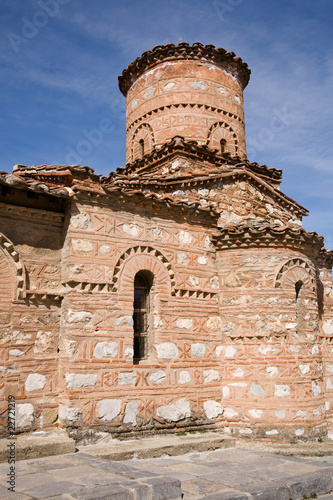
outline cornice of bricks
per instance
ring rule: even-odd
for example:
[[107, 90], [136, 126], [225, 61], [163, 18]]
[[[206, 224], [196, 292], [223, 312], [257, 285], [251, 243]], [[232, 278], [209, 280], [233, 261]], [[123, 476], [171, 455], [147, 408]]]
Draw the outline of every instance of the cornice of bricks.
[[176, 46], [172, 43], [161, 46], [156, 46], [150, 51], [146, 51], [126, 68], [118, 78], [120, 91], [126, 96], [129, 89], [138, 77], [148, 70], [166, 61], [181, 60], [202, 60], [213, 63], [229, 72], [238, 78], [244, 90], [249, 81], [251, 71], [248, 66], [240, 57], [236, 57], [235, 52], [228, 52], [223, 48], [216, 48], [211, 44], [205, 46], [198, 42], [194, 43], [191, 47], [187, 42], [181, 42]]

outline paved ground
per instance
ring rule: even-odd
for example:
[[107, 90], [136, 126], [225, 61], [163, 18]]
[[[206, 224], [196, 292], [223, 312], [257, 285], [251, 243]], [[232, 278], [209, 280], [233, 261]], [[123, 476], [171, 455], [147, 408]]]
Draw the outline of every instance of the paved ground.
[[103, 500], [193, 500], [203, 499], [208, 500], [283, 500], [313, 498], [318, 494], [322, 500], [333, 500], [333, 494], [323, 495], [332, 491], [333, 457], [296, 458], [236, 448], [231, 448], [213, 451], [189, 453], [181, 456], [146, 459], [134, 459], [123, 462], [117, 462], [101, 458], [82, 452], [21, 461], [16, 463], [15, 493], [8, 491], [8, 481], [9, 463], [0, 464], [0, 500], [52, 499]]

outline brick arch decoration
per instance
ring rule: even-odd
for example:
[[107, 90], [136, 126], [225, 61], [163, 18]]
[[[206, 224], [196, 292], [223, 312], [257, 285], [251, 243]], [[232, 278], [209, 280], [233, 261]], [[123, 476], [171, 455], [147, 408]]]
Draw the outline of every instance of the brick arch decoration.
[[289, 260], [283, 264], [278, 273], [275, 280], [275, 288], [290, 288], [294, 289], [295, 285], [298, 281], [302, 281], [306, 287], [310, 289], [314, 292], [316, 291], [316, 272], [313, 266], [309, 265], [309, 263], [304, 260], [300, 258], [295, 258]]
[[25, 270], [24, 265], [20, 258], [18, 253], [15, 249], [14, 245], [7, 237], [0, 233], [0, 276], [1, 296], [9, 298], [10, 296], [10, 301], [23, 299], [25, 295]]
[[133, 288], [133, 280], [136, 273], [140, 271], [147, 270], [153, 274], [156, 280], [155, 283], [165, 283], [170, 294], [175, 295], [175, 274], [169, 261], [160, 251], [149, 246], [136, 246], [130, 248], [124, 253], [120, 257], [115, 267], [112, 280], [112, 291], [124, 290]]
[[221, 121], [213, 124], [210, 128], [208, 132], [207, 140], [206, 144], [211, 148], [216, 149], [220, 151], [220, 142], [222, 138], [226, 141], [226, 145], [225, 152], [232, 154], [237, 154], [238, 150], [238, 142], [236, 134], [230, 125], [225, 122]]
[[133, 134], [131, 146], [131, 153], [132, 161], [136, 160], [141, 158], [141, 153], [139, 141], [142, 140], [144, 141], [144, 154], [150, 153], [154, 149], [155, 145], [155, 140], [153, 130], [150, 124], [146, 123], [142, 123], [134, 132]]

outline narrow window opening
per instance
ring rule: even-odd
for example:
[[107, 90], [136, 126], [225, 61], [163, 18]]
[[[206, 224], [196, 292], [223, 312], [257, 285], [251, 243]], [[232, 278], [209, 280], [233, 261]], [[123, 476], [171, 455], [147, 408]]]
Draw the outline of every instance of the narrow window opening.
[[221, 139], [220, 142], [220, 153], [222, 154], [226, 152], [226, 141], [225, 139]]
[[150, 322], [150, 295], [152, 284], [152, 275], [148, 272], [141, 271], [136, 274], [134, 281], [133, 325], [134, 325], [133, 356], [133, 363], [137, 364], [142, 360], [146, 359], [149, 355], [149, 340], [151, 327]]
[[299, 281], [295, 283], [296, 303], [296, 314], [297, 332], [298, 334], [302, 334], [304, 327], [304, 317], [305, 313], [304, 296], [304, 289], [303, 282]]
[[144, 140], [142, 139], [139, 140], [140, 154], [141, 158], [143, 157], [145, 152], [144, 151], [145, 147], [144, 146]]
[[300, 292], [303, 284], [302, 281], [299, 281], [295, 283], [296, 299], [296, 303], [299, 297]]

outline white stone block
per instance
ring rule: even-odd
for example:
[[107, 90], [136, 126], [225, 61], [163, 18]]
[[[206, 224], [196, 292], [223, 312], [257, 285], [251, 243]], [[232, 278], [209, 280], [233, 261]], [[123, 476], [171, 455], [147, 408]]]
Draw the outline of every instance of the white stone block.
[[241, 368], [237, 368], [233, 373], [234, 377], [239, 378], [243, 378], [245, 374], [244, 370]]
[[304, 435], [305, 432], [304, 429], [295, 429], [295, 434], [296, 436], [300, 436]]
[[66, 317], [67, 323], [71, 324], [76, 323], [78, 323], [91, 324], [92, 316], [93, 315], [89, 312], [83, 311], [77, 311], [69, 310]]
[[219, 282], [217, 277], [215, 276], [210, 279], [210, 286], [214, 289], [216, 290], [219, 289]]
[[149, 376], [149, 378], [152, 382], [156, 384], [160, 384], [164, 382], [166, 379], [166, 373], [162, 370], [158, 370], [160, 371], [154, 372]]
[[111, 250], [111, 247], [108, 245], [102, 245], [99, 249], [100, 254], [105, 255], [106, 255], [110, 254]]
[[223, 386], [222, 391], [222, 393], [224, 398], [228, 398], [230, 395], [230, 390], [228, 386]]
[[214, 248], [214, 245], [213, 245], [209, 236], [206, 236], [204, 242], [204, 246], [206, 249], [210, 249]]
[[175, 422], [191, 417], [191, 409], [189, 401], [185, 397], [177, 400], [173, 403], [158, 408], [156, 413], [158, 417], [163, 419], [168, 422]]
[[11, 349], [13, 350], [9, 350], [9, 355], [15, 357], [19, 357], [25, 354], [24, 353], [24, 352], [19, 349]]
[[53, 336], [52, 332], [44, 331], [38, 331], [36, 336], [34, 348], [34, 352], [37, 353], [41, 353], [45, 352], [54, 348], [54, 343]]
[[91, 373], [86, 374], [76, 373], [67, 373], [66, 376], [66, 380], [67, 388], [71, 389], [85, 387], [92, 387], [96, 385], [98, 379], [98, 375], [96, 374], [89, 374]]
[[237, 352], [235, 348], [231, 346], [227, 346], [225, 349], [225, 357], [227, 358], [231, 358], [235, 356], [236, 352]]
[[76, 239], [72, 239], [72, 247], [74, 252], [77, 253], [89, 253], [93, 252], [94, 247], [92, 242], [88, 240]]
[[165, 342], [167, 343], [156, 344], [157, 355], [158, 359], [174, 359], [178, 357], [178, 351], [177, 346], [173, 343], [169, 342]]
[[299, 369], [303, 376], [304, 375], [305, 375], [310, 372], [310, 365], [306, 364], [301, 364], [303, 365], [299, 365]]
[[270, 345], [264, 345], [259, 347], [258, 352], [263, 355], [274, 354], [276, 352], [276, 348], [274, 346]]
[[184, 252], [181, 252], [177, 253], [177, 263], [180, 265], [184, 265], [187, 261], [187, 254]]
[[276, 412], [275, 410], [275, 415], [278, 419], [282, 419], [286, 418], [287, 413], [286, 412], [285, 410], [277, 410]]
[[133, 328], [133, 316], [127, 315], [125, 316], [121, 316], [117, 318], [116, 319], [116, 326], [127, 326]]
[[137, 418], [138, 410], [140, 406], [140, 403], [136, 401], [130, 401], [126, 406], [125, 415], [123, 421], [124, 424], [131, 424], [134, 426], [138, 425], [137, 424]]
[[37, 391], [38, 390], [42, 390], [45, 386], [46, 382], [46, 378], [44, 375], [37, 373], [33, 373], [35, 374], [29, 374], [25, 382], [25, 388], [27, 392]]
[[314, 355], [319, 354], [319, 347], [318, 345], [314, 345], [312, 349], [312, 354]]
[[96, 406], [96, 413], [99, 418], [104, 421], [111, 421], [118, 416], [121, 410], [122, 401], [119, 399], [105, 399], [100, 401], [99, 401]]
[[123, 232], [132, 236], [139, 236], [140, 232], [140, 228], [137, 224], [131, 223], [129, 224], [123, 224], [122, 226]]
[[283, 384], [279, 385], [275, 385], [275, 389], [274, 396], [277, 397], [281, 398], [290, 396], [291, 390], [290, 391], [290, 386]]
[[332, 336], [333, 334], [333, 320], [328, 320], [323, 322], [323, 327], [322, 327], [325, 334], [325, 335], [330, 336]]
[[178, 318], [177, 322], [176, 323], [177, 328], [183, 329], [187, 329], [188, 330], [193, 328], [193, 319], [189, 318]]
[[250, 389], [249, 394], [256, 397], [265, 397], [266, 395], [266, 391], [258, 384], [252, 383]]
[[73, 423], [78, 421], [81, 419], [82, 415], [81, 409], [77, 407], [68, 407], [64, 405], [59, 405], [59, 419], [64, 422], [66, 422]]
[[191, 345], [191, 356], [194, 357], [200, 358], [205, 356], [206, 349], [205, 344], [199, 343], [195, 343]]
[[189, 372], [185, 370], [181, 370], [179, 374], [179, 378], [178, 380], [179, 384], [183, 385], [191, 382], [191, 377], [190, 372]]
[[201, 265], [206, 266], [208, 263], [208, 258], [205, 256], [199, 256], [198, 259], [198, 263]]
[[249, 410], [249, 414], [254, 418], [257, 419], [261, 418], [261, 417], [263, 413], [263, 411], [259, 409], [251, 409], [253, 410]]
[[15, 425], [16, 429], [25, 429], [30, 428], [33, 422], [34, 416], [34, 409], [32, 404], [28, 403], [24, 403], [20, 404], [20, 403], [15, 405]]
[[161, 317], [157, 314], [155, 314], [154, 317], [154, 328], [155, 330], [163, 328], [163, 321]]
[[266, 370], [267, 372], [270, 376], [271, 377], [275, 376], [279, 374], [279, 371], [277, 367], [273, 366], [269, 367], [267, 367]]
[[100, 359], [107, 357], [111, 357], [113, 358], [117, 356], [118, 350], [117, 343], [115, 342], [108, 342], [104, 341], [106, 342], [100, 342], [96, 344], [93, 354], [95, 358]]
[[223, 412], [224, 416], [228, 419], [231, 419], [239, 415], [239, 413], [237, 411], [230, 407], [226, 407]]
[[277, 435], [279, 434], [278, 430], [274, 429], [272, 430], [270, 430], [265, 432], [266, 434], [266, 435], [270, 436]]
[[92, 229], [92, 223], [89, 214], [83, 212], [72, 216], [71, 219], [70, 223], [73, 228], [80, 229]]
[[206, 415], [207, 418], [211, 420], [216, 418], [223, 413], [222, 405], [218, 402], [214, 400], [209, 400], [204, 402], [204, 411]]
[[208, 383], [221, 380], [220, 379], [220, 375], [218, 371], [213, 369], [209, 369], [211, 370], [204, 370], [204, 383]]
[[179, 243], [182, 245], [191, 245], [193, 241], [193, 238], [190, 232], [182, 230], [179, 233]]
[[123, 372], [118, 374], [118, 384], [121, 385], [134, 385], [137, 378], [137, 374], [133, 372]]
[[220, 346], [222, 345], [218, 346], [217, 346], [215, 350], [216, 356], [219, 357], [223, 354], [224, 346]]
[[200, 283], [200, 278], [196, 276], [190, 275], [188, 279], [191, 286], [194, 287], [198, 287]]
[[221, 329], [222, 325], [222, 321], [220, 317], [218, 316], [212, 316], [208, 318], [207, 322], [207, 326], [208, 330], [216, 332], [217, 331]]
[[134, 353], [134, 352], [133, 348], [129, 347], [128, 346], [125, 350], [125, 357], [133, 357]]
[[319, 382], [313, 381], [312, 382], [312, 392], [315, 397], [319, 395], [321, 392], [321, 387]]

